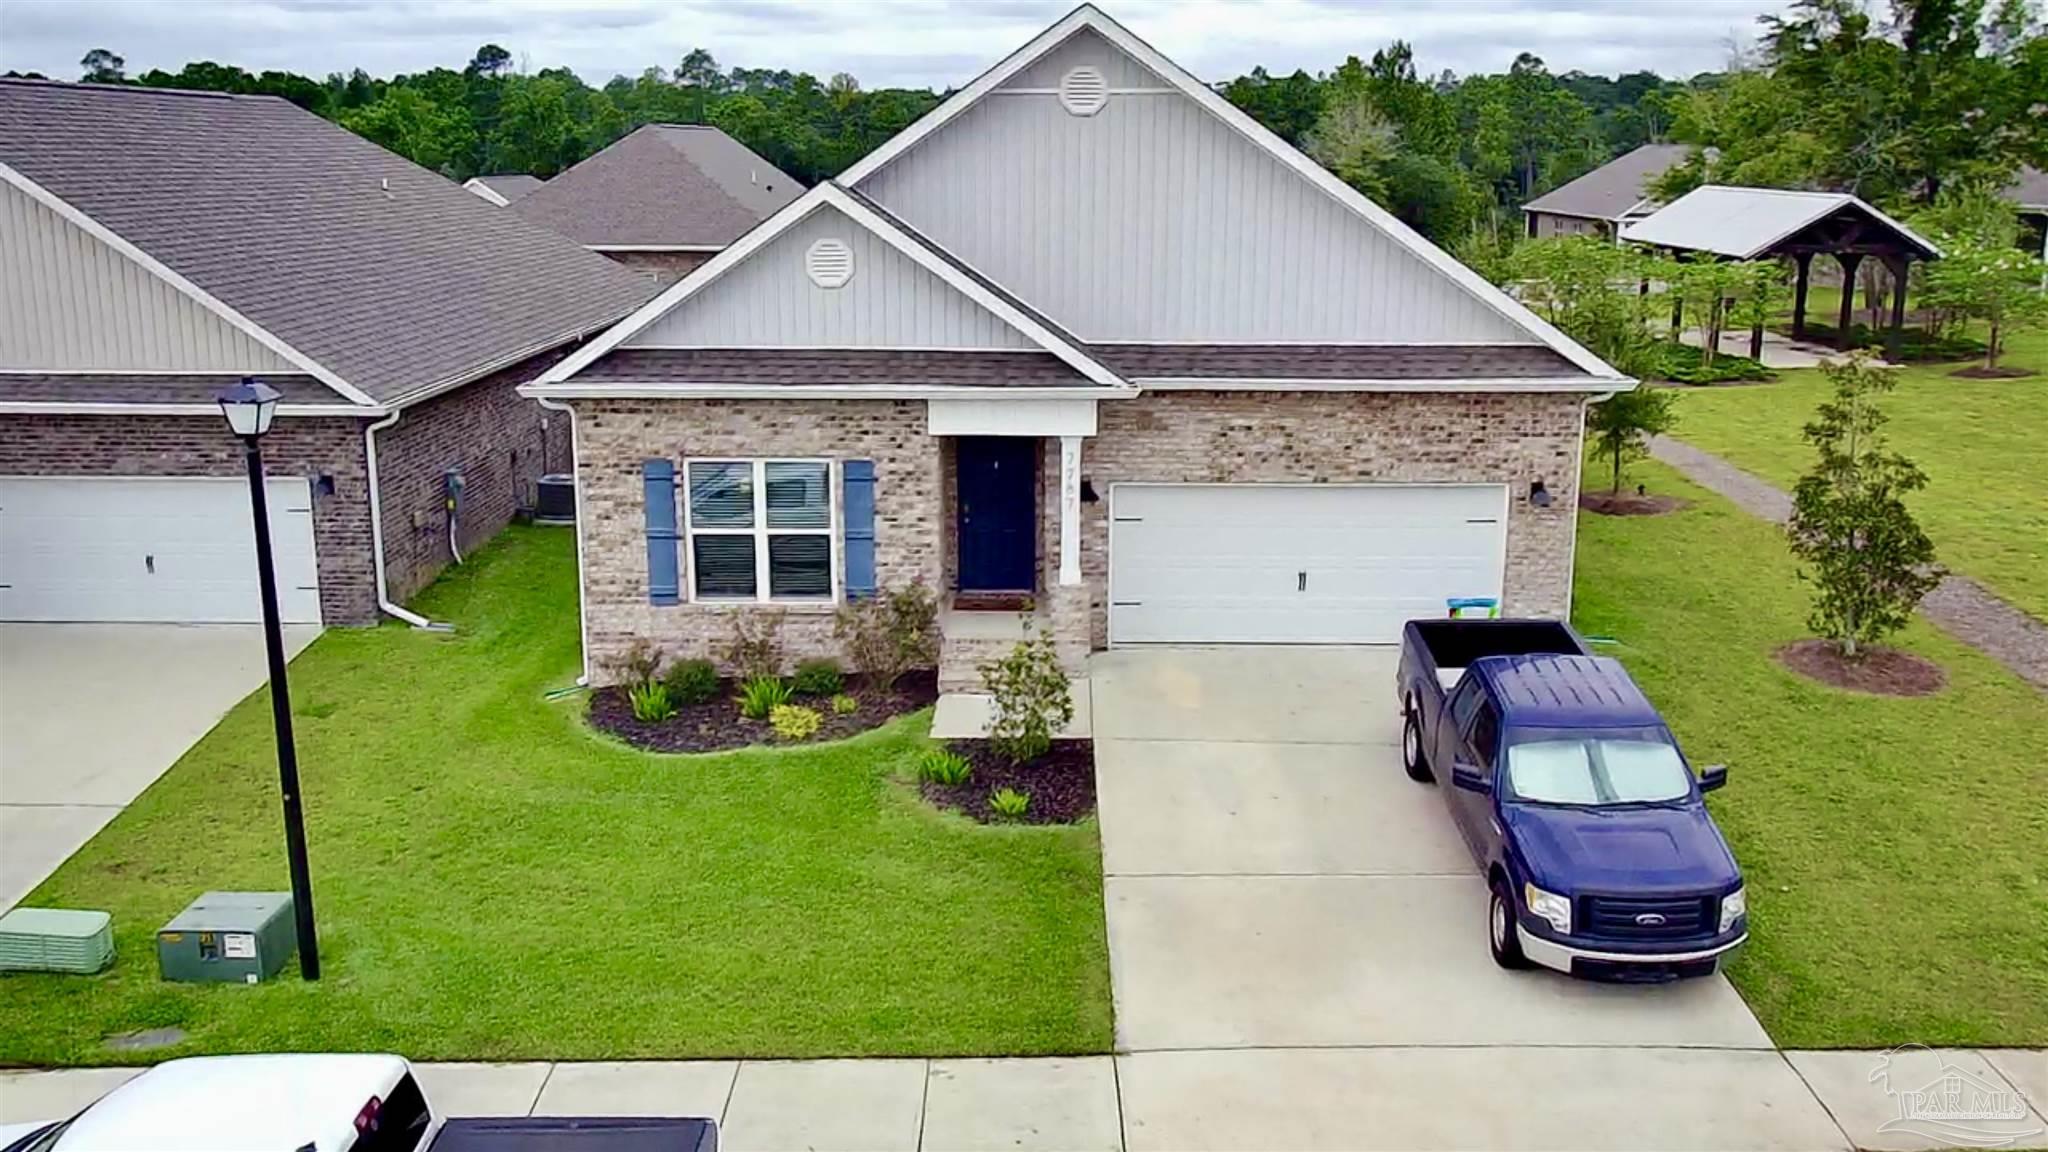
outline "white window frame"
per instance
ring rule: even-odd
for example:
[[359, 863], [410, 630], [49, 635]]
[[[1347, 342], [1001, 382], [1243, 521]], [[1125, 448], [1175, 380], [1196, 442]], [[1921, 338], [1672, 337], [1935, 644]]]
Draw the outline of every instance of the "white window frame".
[[[687, 603], [719, 604], [836, 605], [841, 603], [843, 575], [840, 556], [841, 502], [837, 461], [830, 458], [779, 456], [684, 457], [678, 497], [683, 511], [682, 571]], [[820, 528], [769, 528], [767, 521], [767, 488], [764, 468], [770, 463], [819, 465], [825, 468], [829, 514], [827, 526]], [[701, 527], [695, 526], [690, 487], [690, 474], [693, 464], [746, 465], [752, 470], [753, 526], [748, 528]], [[754, 537], [756, 594], [751, 598], [730, 596], [700, 596], [696, 587], [695, 537], [720, 535]], [[829, 594], [822, 596], [771, 596], [768, 540], [770, 536], [820, 535], [827, 540]]]

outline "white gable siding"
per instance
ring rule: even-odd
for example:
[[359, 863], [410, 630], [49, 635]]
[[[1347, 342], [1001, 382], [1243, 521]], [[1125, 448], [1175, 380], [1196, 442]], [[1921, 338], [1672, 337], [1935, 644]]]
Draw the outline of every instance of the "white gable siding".
[[[862, 182], [860, 190], [1085, 340], [1536, 343], [1536, 339], [1177, 91], [1170, 94], [1116, 94], [1091, 118], [1069, 115], [1053, 95], [1010, 94], [986, 98]], [[1085, 30], [1044, 60], [1120, 51]]]
[[1021, 89], [1053, 89], [1070, 69], [1080, 66], [1091, 66], [1099, 69], [1111, 88], [1162, 89], [1170, 86], [1167, 81], [1091, 31], [1083, 30], [1070, 37], [1000, 85], [996, 91], [1009, 91]]
[[[829, 206], [823, 205], [625, 342], [623, 347], [787, 347], [1036, 348], [1025, 337], [878, 237]], [[840, 239], [853, 251], [853, 277], [840, 288], [817, 287], [806, 272], [805, 257], [813, 242], [825, 238]]]
[[169, 371], [202, 372], [302, 371], [192, 299], [12, 185], [0, 185], [0, 369], [51, 371]]

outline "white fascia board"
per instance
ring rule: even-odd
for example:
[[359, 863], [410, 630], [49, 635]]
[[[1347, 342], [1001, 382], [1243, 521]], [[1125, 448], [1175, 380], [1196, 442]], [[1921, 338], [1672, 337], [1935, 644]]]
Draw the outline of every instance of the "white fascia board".
[[536, 399], [561, 400], [596, 399], [730, 399], [897, 400], [968, 398], [1021, 402], [1087, 399], [1124, 399], [1136, 396], [1141, 390], [1131, 387], [1106, 388], [1093, 386], [1053, 387], [945, 385], [740, 385], [724, 383], [605, 381], [606, 382], [534, 382], [517, 387], [519, 394]]
[[504, 207], [509, 204], [509, 200], [478, 178], [472, 178], [461, 185], [464, 189], [498, 207]]
[[655, 253], [678, 252], [702, 252], [711, 253], [724, 250], [725, 245], [649, 244], [589, 244], [584, 246], [589, 251], [601, 253], [623, 252], [627, 253], [644, 252]]
[[1506, 392], [1558, 392], [1611, 394], [1636, 388], [1636, 380], [1611, 375], [1592, 377], [1516, 378], [1378, 379], [1198, 377], [1135, 377], [1131, 383], [1147, 391], [1359, 392], [1501, 393]]
[[378, 407], [377, 401], [310, 357], [302, 353], [83, 212], [7, 164], [0, 162], [0, 178], [148, 271], [246, 335], [296, 365], [353, 403], [365, 407]]
[[[184, 416], [210, 416], [216, 419], [223, 418], [218, 404], [37, 401], [0, 401], [0, 414], [25, 415]], [[389, 414], [387, 408], [335, 405], [280, 404], [275, 412], [280, 417], [338, 417], [373, 418]]]
[[831, 181], [819, 184], [610, 329], [544, 373], [535, 383], [554, 384], [570, 380], [580, 371], [705, 288], [756, 251], [821, 207], [829, 206], [855, 222], [1099, 386], [1120, 388], [1125, 383], [1120, 377], [907, 236], [901, 230], [854, 199]]
[[937, 131], [1012, 76], [1039, 59], [1083, 27], [1091, 29], [1168, 81], [1172, 86], [1302, 176], [1480, 301], [1596, 377], [1615, 375], [1611, 366], [1424, 238], [1311, 159], [1290, 146], [1175, 63], [1090, 4], [1083, 4], [895, 137], [841, 174], [838, 182], [855, 186]]

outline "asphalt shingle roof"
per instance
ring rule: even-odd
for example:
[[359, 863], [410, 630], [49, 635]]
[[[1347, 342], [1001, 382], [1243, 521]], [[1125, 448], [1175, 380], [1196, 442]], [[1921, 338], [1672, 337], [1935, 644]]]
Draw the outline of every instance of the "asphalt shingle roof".
[[279, 98], [0, 79], [0, 160], [374, 398], [385, 402], [482, 373], [601, 328], [652, 296], [658, 285]]
[[1565, 215], [1614, 221], [1646, 196], [1645, 185], [1686, 158], [1689, 149], [1685, 145], [1645, 144], [1525, 204], [1524, 211]]
[[[240, 382], [242, 375], [229, 373], [180, 373], [176, 374], [0, 372], [0, 401], [24, 401], [78, 403], [159, 403], [214, 404], [220, 392]], [[334, 405], [343, 402], [324, 384], [310, 375], [287, 373], [263, 373], [261, 379], [281, 393], [281, 404]]]
[[1127, 379], [1201, 378], [1306, 380], [1493, 379], [1547, 379], [1585, 376], [1585, 372], [1553, 349], [1542, 345], [1251, 345], [1119, 344], [1089, 346], [1090, 355]]
[[510, 207], [520, 215], [587, 246], [724, 247], [804, 192], [802, 185], [719, 129], [707, 126], [650, 124], [638, 129], [514, 201]]
[[2048, 172], [2031, 167], [2022, 167], [2013, 184], [2008, 187], [2004, 194], [2006, 198], [2023, 207], [2037, 211], [2048, 210]]

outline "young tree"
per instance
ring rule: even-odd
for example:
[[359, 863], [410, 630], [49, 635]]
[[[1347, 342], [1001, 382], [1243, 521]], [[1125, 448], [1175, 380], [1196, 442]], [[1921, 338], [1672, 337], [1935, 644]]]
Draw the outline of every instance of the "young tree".
[[1710, 369], [1719, 350], [1720, 336], [1729, 318], [1728, 302], [1744, 289], [1749, 274], [1742, 263], [1702, 259], [1678, 263], [1675, 288], [1687, 311], [1693, 317], [1701, 332], [1701, 368]]
[[1631, 391], [1619, 393], [1588, 408], [1587, 429], [1593, 441], [1595, 458], [1611, 462], [1611, 493], [1619, 493], [1626, 463], [1647, 455], [1647, 440], [1668, 431], [1678, 422], [1673, 393], [1668, 389], [1640, 385]]
[[1743, 282], [1735, 317], [1736, 321], [1748, 327], [1751, 334], [1749, 358], [1761, 361], [1764, 330], [1775, 316], [1787, 294], [1784, 266], [1775, 260], [1757, 260], [1745, 262], [1737, 266], [1742, 272]]
[[1796, 485], [1792, 515], [1786, 528], [1791, 549], [1801, 563], [1799, 576], [1815, 586], [1815, 602], [1808, 624], [1816, 635], [1838, 644], [1845, 659], [1858, 659], [1866, 648], [1901, 628], [1918, 602], [1941, 579], [1932, 544], [1905, 506], [1903, 497], [1926, 486], [1926, 475], [1905, 456], [1888, 451], [1881, 430], [1886, 420], [1876, 401], [1896, 385], [1892, 370], [1875, 365], [1867, 353], [1859, 352], [1821, 367], [1835, 388], [1832, 399], [1821, 404], [1815, 420], [1805, 425], [1804, 436], [1819, 454], [1815, 465]]

